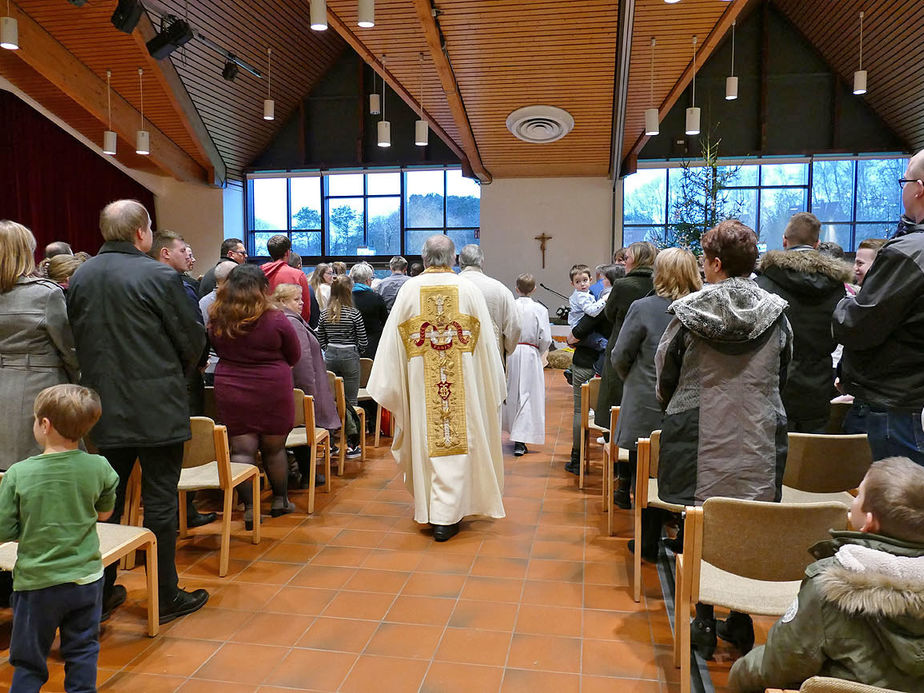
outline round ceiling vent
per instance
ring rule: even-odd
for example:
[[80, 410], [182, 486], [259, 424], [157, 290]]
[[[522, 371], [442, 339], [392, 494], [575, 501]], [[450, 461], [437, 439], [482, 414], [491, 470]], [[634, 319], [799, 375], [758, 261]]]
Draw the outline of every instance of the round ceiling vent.
[[506, 120], [506, 127], [514, 136], [521, 140], [532, 143], [544, 143], [553, 142], [560, 139], [569, 133], [574, 128], [574, 120], [570, 113], [562, 109], [551, 106], [536, 105], [521, 108], [511, 113]]

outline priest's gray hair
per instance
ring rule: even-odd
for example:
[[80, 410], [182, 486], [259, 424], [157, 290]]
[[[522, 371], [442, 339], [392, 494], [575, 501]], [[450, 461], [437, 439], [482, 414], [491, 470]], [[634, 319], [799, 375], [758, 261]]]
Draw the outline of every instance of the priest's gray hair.
[[461, 268], [472, 266], [484, 269], [484, 253], [481, 247], [476, 244], [468, 244], [462, 248], [459, 258], [459, 263]]
[[349, 272], [351, 278], [353, 279], [354, 283], [360, 283], [365, 285], [369, 285], [374, 275], [374, 271], [371, 265], [365, 262], [358, 262], [352, 266]]
[[217, 283], [224, 281], [233, 269], [239, 265], [233, 261], [228, 260], [218, 263], [215, 268], [214, 276]]
[[451, 238], [445, 235], [439, 234], [428, 237], [423, 246], [421, 254], [423, 263], [425, 267], [452, 267], [455, 262], [455, 246]]

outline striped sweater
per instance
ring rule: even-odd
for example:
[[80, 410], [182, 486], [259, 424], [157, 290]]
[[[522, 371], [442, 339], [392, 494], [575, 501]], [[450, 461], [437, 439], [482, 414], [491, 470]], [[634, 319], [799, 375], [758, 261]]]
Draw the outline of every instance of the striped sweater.
[[361, 355], [367, 347], [367, 337], [361, 314], [358, 310], [352, 307], [344, 307], [341, 311], [341, 320], [337, 323], [332, 323], [327, 309], [322, 310], [317, 330], [317, 336], [322, 348], [327, 349], [328, 345], [355, 345]]

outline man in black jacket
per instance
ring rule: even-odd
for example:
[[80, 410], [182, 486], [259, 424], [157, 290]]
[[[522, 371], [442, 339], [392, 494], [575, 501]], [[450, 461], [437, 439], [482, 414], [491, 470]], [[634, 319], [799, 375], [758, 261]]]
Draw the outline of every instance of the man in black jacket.
[[921, 411], [924, 404], [924, 286], [924, 152], [919, 152], [910, 159], [904, 175], [900, 181], [906, 224], [879, 252], [866, 275], [859, 293], [841, 300], [833, 315], [834, 337], [844, 345], [841, 379], [844, 389], [856, 398], [845, 420], [844, 432], [867, 432], [874, 460], [892, 456], [905, 456], [924, 466], [924, 432], [921, 421]]
[[789, 305], [785, 312], [794, 333], [793, 356], [789, 366], [787, 382], [781, 394], [787, 417], [789, 431], [808, 433], [824, 433], [830, 416], [830, 399], [835, 393], [831, 354], [837, 344], [830, 331], [831, 317], [838, 302], [845, 294], [844, 284], [851, 280], [851, 268], [845, 263], [818, 252], [820, 221], [812, 214], [803, 212], [793, 215], [783, 234], [783, 251], [770, 251], [761, 258], [757, 283], [760, 287], [785, 299]]
[[[150, 218], [144, 206], [133, 200], [121, 200], [108, 204], [100, 215], [100, 228], [105, 241], [98, 255], [84, 263], [72, 278], [68, 295], [68, 315], [73, 329], [78, 358], [82, 368], [82, 384], [99, 392], [103, 414], [91, 433], [92, 440], [121, 478], [111, 522], [118, 523], [124, 506], [125, 487], [137, 457], [141, 464], [144, 525], [156, 535], [161, 624], [201, 608], [208, 599], [208, 593], [201, 589], [190, 592], [179, 589], [175, 560], [177, 521], [177, 485], [182, 465], [184, 441], [191, 437], [187, 406], [186, 374], [197, 365], [205, 343], [205, 330], [197, 321], [177, 271], [146, 256], [152, 245]], [[106, 569], [103, 612], [104, 618], [125, 599], [125, 587], [115, 585], [116, 565]]]
[[244, 263], [248, 256], [243, 243], [240, 239], [234, 238], [228, 238], [223, 241], [220, 248], [220, 258], [217, 264], [207, 271], [199, 283], [198, 292], [198, 298], [200, 299], [216, 288], [215, 269], [220, 262], [230, 260], [238, 264]]

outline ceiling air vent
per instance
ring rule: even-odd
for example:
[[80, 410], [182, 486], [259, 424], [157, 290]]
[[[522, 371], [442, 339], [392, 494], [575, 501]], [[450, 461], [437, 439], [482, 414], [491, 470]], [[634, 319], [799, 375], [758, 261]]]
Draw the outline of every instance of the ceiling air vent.
[[560, 139], [569, 133], [574, 128], [574, 118], [566, 111], [557, 107], [538, 105], [521, 108], [511, 113], [506, 120], [506, 127], [514, 136], [521, 140], [532, 143], [544, 143], [553, 142]]

